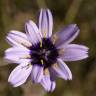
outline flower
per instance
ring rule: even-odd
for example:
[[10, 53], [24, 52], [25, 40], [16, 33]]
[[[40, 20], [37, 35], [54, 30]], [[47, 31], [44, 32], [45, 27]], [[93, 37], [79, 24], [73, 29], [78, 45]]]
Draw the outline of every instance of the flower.
[[53, 22], [53, 18], [51, 13], [49, 9], [41, 9], [39, 17], [39, 22], [38, 27], [33, 21], [29, 20], [30, 21], [26, 22], [25, 27], [26, 35], [25, 33], [14, 30], [10, 31], [7, 36], [6, 39], [8, 42], [12, 47], [6, 50], [5, 53], [5, 59], [12, 63], [17, 63], [18, 65], [11, 73], [8, 79], [8, 83], [9, 82], [15, 87], [19, 86], [26, 82], [26, 81], [29, 76], [30, 75], [33, 82], [35, 83], [39, 83], [44, 87], [46, 91], [50, 91], [52, 92], [55, 88], [56, 84], [55, 82], [55, 78], [58, 77], [62, 78], [65, 80], [72, 80], [72, 74], [70, 70], [66, 64], [62, 61], [75, 61], [87, 58], [88, 56], [88, 47], [84, 46], [85, 45], [70, 44], [77, 36], [78, 35], [80, 30], [79, 29], [76, 24], [71, 24], [65, 27], [62, 31], [58, 32], [52, 36]]

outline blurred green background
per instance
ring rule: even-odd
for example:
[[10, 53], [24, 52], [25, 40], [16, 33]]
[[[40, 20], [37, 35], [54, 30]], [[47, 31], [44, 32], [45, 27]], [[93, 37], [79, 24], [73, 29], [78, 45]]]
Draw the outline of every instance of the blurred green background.
[[[96, 48], [96, 0], [0, 0], [0, 96], [96, 96]], [[8, 64], [8, 63], [4, 61], [3, 56], [4, 58], [4, 50], [10, 47], [5, 40], [5, 38], [8, 32], [13, 29], [16, 30], [24, 31], [24, 24], [27, 20], [31, 19], [36, 22], [39, 20], [37, 20], [38, 15], [37, 17], [40, 8], [49, 8], [52, 12], [54, 19], [54, 32], [58, 31], [63, 27], [71, 23], [75, 23], [79, 26], [80, 30], [81, 30], [79, 35], [73, 43], [76, 43], [83, 44], [89, 47], [90, 48], [89, 53], [89, 58], [86, 59], [81, 61], [71, 62], [66, 62], [71, 70], [73, 74], [73, 80], [71, 81], [66, 81], [59, 78], [56, 79], [57, 85], [55, 91], [51, 93], [46, 93], [42, 87], [40, 85], [36, 84], [32, 84], [30, 79], [24, 84], [16, 89], [9, 85], [7, 80], [9, 75], [12, 70], [16, 65], [12, 64]]]

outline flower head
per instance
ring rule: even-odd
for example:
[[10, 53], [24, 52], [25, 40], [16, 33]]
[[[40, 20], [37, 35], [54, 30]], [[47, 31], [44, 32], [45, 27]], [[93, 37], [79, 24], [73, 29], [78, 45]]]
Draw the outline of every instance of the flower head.
[[25, 28], [26, 33], [24, 33], [17, 31], [13, 30], [9, 32], [6, 38], [6, 39], [8, 42], [12, 47], [6, 50], [5, 53], [5, 59], [13, 63], [17, 63], [18, 65], [11, 73], [8, 79], [8, 83], [9, 82], [15, 87], [19, 86], [26, 82], [26, 81], [29, 76], [30, 75], [33, 82], [35, 83], [39, 83], [44, 87], [46, 91], [52, 91], [54, 90], [56, 85], [55, 80], [56, 76], [59, 77], [63, 78], [65, 80], [71, 80], [72, 78], [72, 74], [70, 70], [66, 64], [62, 61], [75, 61], [87, 58], [88, 56], [88, 49], [86, 46], [74, 44], [70, 44], [76, 37], [79, 33], [79, 29], [76, 24], [71, 24], [65, 27], [62, 31], [58, 32], [52, 36], [53, 22], [53, 18], [51, 13], [49, 9], [41, 9], [39, 17], [39, 22], [38, 26], [32, 21], [31, 20], [27, 22], [26, 21]]

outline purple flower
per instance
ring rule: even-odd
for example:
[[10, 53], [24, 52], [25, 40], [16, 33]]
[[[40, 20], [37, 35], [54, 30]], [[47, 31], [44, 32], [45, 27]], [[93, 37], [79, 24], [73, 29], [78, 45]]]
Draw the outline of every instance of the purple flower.
[[18, 31], [13, 30], [9, 32], [7, 37], [5, 38], [12, 47], [6, 50], [5, 53], [5, 59], [12, 63], [17, 63], [18, 65], [11, 73], [8, 79], [8, 83], [9, 82], [15, 87], [19, 86], [26, 82], [26, 81], [29, 76], [30, 75], [33, 82], [35, 83], [39, 83], [44, 87], [46, 91], [50, 91], [52, 92], [55, 88], [56, 84], [55, 82], [55, 78], [58, 77], [62, 78], [65, 80], [72, 80], [72, 74], [70, 70], [66, 64], [62, 61], [75, 61], [87, 58], [88, 56], [88, 47], [81, 45], [74, 44], [70, 44], [77, 36], [79, 33], [79, 29], [76, 24], [71, 24], [65, 27], [62, 31], [58, 32], [52, 36], [53, 22], [52, 14], [51, 13], [49, 9], [41, 9], [39, 17], [39, 22], [38, 26], [32, 21], [31, 20], [27, 22], [26, 21], [25, 28], [26, 34]]

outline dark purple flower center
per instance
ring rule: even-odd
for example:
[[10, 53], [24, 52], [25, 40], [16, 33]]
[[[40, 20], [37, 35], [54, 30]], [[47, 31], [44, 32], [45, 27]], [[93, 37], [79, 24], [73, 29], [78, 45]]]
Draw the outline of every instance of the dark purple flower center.
[[[31, 53], [30, 53], [32, 60], [32, 64], [37, 64], [41, 66], [44, 66], [44, 68], [50, 67], [51, 65], [55, 63], [59, 54], [58, 55], [58, 51], [52, 42], [49, 38], [44, 38], [43, 37], [42, 42], [36, 43], [38, 44], [33, 45], [30, 47]], [[41, 44], [43, 45], [40, 45]]]

